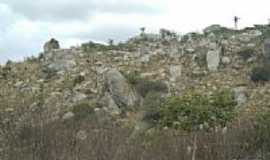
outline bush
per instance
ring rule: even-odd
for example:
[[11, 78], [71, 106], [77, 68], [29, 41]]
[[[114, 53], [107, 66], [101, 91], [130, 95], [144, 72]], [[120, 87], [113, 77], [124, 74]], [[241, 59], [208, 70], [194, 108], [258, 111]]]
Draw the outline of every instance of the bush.
[[270, 65], [265, 65], [261, 67], [256, 67], [252, 69], [251, 76], [251, 80], [255, 82], [264, 81], [269, 81], [270, 79]]
[[269, 141], [270, 133], [270, 111], [266, 111], [264, 112], [260, 112], [256, 114], [255, 126], [256, 136], [256, 144], [258, 148], [270, 148], [270, 139]]
[[146, 97], [148, 93], [156, 93], [154, 92], [161, 93], [166, 93], [168, 92], [168, 88], [166, 84], [160, 81], [152, 81], [141, 77], [138, 73], [134, 72], [129, 74], [124, 74], [124, 75], [130, 84], [134, 86], [137, 91], [141, 96], [145, 98]]
[[236, 102], [234, 101], [232, 93], [229, 91], [216, 92], [211, 95], [205, 95], [201, 94], [191, 91], [182, 96], [178, 97], [170, 97], [160, 111], [161, 117], [159, 124], [163, 127], [169, 127], [178, 129], [182, 129], [188, 131], [203, 129], [207, 129], [213, 128], [219, 126], [225, 126], [235, 115], [235, 110]]
[[77, 86], [75, 85], [80, 84], [85, 80], [85, 77], [81, 75], [80, 75], [76, 77], [75, 77], [73, 81], [73, 86]]
[[255, 50], [250, 48], [248, 48], [243, 50], [242, 50], [238, 52], [238, 55], [244, 59], [245, 61], [252, 57], [252, 56], [255, 52]]
[[77, 120], [79, 120], [84, 119], [94, 114], [94, 112], [95, 104], [93, 103], [84, 102], [77, 104], [72, 107], [72, 112], [73, 112], [75, 116], [73, 117]]
[[165, 101], [165, 98], [162, 97], [160, 93], [153, 92], [149, 92], [151, 93], [148, 93], [144, 100], [143, 105], [144, 108], [143, 108], [146, 112], [143, 120], [145, 120], [149, 122], [157, 122], [160, 118], [160, 114], [159, 112]]

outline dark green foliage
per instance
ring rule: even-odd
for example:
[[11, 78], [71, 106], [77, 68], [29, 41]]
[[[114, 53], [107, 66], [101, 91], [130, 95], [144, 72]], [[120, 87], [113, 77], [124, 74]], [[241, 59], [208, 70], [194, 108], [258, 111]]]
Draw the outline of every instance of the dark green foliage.
[[80, 75], [76, 77], [75, 78], [73, 82], [73, 86], [77, 86], [75, 85], [80, 84], [85, 80], [85, 77], [81, 75]]
[[167, 85], [160, 81], [153, 81], [145, 80], [141, 80], [136, 84], [136, 88], [139, 93], [144, 97], [149, 93], [156, 92], [163, 93], [167, 93], [168, 91]]
[[162, 93], [166, 93], [168, 92], [168, 88], [166, 84], [160, 81], [152, 81], [141, 77], [138, 73], [134, 72], [129, 74], [124, 74], [124, 75], [129, 82], [129, 83], [133, 85], [137, 91], [142, 97], [146, 97], [148, 93], [155, 93], [153, 92]]
[[269, 151], [270, 145], [270, 139], [269, 141], [270, 133], [270, 111], [268, 110], [269, 111], [260, 112], [256, 113], [256, 116], [254, 128], [256, 132], [256, 144], [255, 144], [257, 148], [262, 148], [262, 150], [263, 150], [267, 149], [265, 150]]
[[90, 42], [82, 44], [83, 51], [86, 52], [102, 51], [104, 51], [108, 50], [110, 46], [107, 46], [103, 44], [97, 43], [90, 41]]
[[144, 120], [152, 122], [155, 122], [159, 120], [160, 118], [160, 114], [159, 112], [165, 101], [165, 97], [164, 99], [161, 94], [156, 92], [152, 92], [148, 93], [144, 100], [143, 107], [143, 111], [144, 109], [146, 113], [144, 117]]
[[235, 110], [236, 103], [233, 98], [231, 91], [223, 91], [221, 92], [216, 92], [211, 95], [205, 95], [194, 92], [189, 92], [184, 95], [180, 97], [170, 97], [166, 102], [164, 106], [160, 109], [161, 118], [159, 122], [161, 126], [165, 127], [169, 127], [179, 129], [183, 129], [187, 131], [197, 130], [202, 129], [209, 129], [213, 128], [217, 126], [225, 126], [228, 122], [232, 120], [235, 115]]
[[251, 74], [251, 80], [255, 82], [264, 81], [269, 81], [270, 79], [270, 65], [263, 65], [265, 66], [257, 67], [253, 68]]
[[92, 115], [93, 113], [94, 115], [94, 111], [95, 105], [94, 103], [93, 103], [84, 102], [77, 104], [72, 107], [72, 112], [73, 112], [75, 116], [74, 118], [77, 120], [85, 119], [86, 118]]
[[250, 48], [246, 48], [248, 49], [244, 49], [238, 52], [238, 55], [244, 59], [245, 61], [252, 57], [252, 56], [255, 52], [255, 50]]

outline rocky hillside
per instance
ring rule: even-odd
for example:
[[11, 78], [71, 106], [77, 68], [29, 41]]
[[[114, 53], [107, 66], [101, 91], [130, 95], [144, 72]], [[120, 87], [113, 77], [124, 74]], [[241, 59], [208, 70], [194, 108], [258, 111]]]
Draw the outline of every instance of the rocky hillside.
[[[23, 62], [9, 62], [5, 65], [0, 67], [0, 112], [7, 114], [19, 113], [16, 120], [18, 124], [31, 118], [31, 113], [41, 108], [46, 111], [45, 123], [50, 123], [55, 121], [72, 119], [80, 112], [87, 114], [94, 111], [99, 122], [109, 120], [121, 125], [135, 128], [135, 132], [142, 132], [154, 126], [145, 120], [148, 115], [155, 117], [144, 106], [145, 100], [150, 93], [157, 92], [163, 97], [180, 96], [191, 90], [207, 95], [213, 94], [220, 90], [228, 90], [232, 92], [239, 111], [243, 114], [256, 112], [269, 107], [270, 101], [270, 83], [266, 82], [270, 79], [270, 72], [268, 63], [270, 55], [270, 32], [270, 26], [259, 25], [241, 30], [233, 30], [216, 25], [207, 28], [201, 33], [190, 33], [180, 36], [173, 32], [164, 29], [158, 34], [149, 34], [145, 33], [130, 39], [126, 43], [104, 45], [91, 42], [83, 44], [79, 47], [73, 47], [69, 49], [61, 49], [58, 41], [53, 39], [44, 45], [44, 52], [40, 54], [38, 58], [29, 58]], [[22, 106], [27, 106], [24, 111]], [[6, 121], [4, 117], [0, 120]], [[92, 109], [84, 109], [88, 107]]]

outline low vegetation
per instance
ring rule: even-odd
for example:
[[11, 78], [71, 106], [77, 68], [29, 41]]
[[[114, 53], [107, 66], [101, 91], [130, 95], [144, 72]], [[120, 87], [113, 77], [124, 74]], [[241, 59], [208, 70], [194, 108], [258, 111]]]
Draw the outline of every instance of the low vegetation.
[[265, 64], [265, 65], [258, 67], [253, 68], [251, 72], [251, 80], [255, 82], [265, 82], [270, 80], [270, 64]]
[[124, 73], [124, 74], [126, 78], [129, 82], [129, 83], [133, 85], [137, 91], [142, 97], [146, 97], [148, 94], [149, 93], [156, 93], [154, 92], [163, 93], [168, 93], [168, 88], [166, 84], [160, 81], [152, 81], [145, 78], [142, 78], [138, 73], [134, 72], [133, 73], [127, 74]]

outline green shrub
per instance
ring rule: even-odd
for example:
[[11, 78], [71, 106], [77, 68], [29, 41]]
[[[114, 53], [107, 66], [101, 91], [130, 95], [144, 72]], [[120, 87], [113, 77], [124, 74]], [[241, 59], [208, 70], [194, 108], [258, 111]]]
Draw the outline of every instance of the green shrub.
[[235, 114], [235, 108], [236, 104], [234, 100], [231, 92], [229, 91], [216, 92], [211, 95], [205, 95], [201, 94], [191, 91], [182, 96], [178, 97], [172, 97], [168, 98], [168, 99], [163, 107], [162, 106], [160, 112], [161, 118], [159, 124], [163, 127], [169, 127], [178, 129], [182, 129], [188, 131], [203, 129], [209, 129], [218, 126], [225, 126], [227, 122], [231, 121]]
[[167, 85], [160, 81], [154, 81], [144, 80], [140, 80], [136, 85], [136, 89], [140, 94], [141, 95], [144, 97], [149, 93], [154, 92], [162, 93], [166, 93], [168, 92], [168, 88]]
[[73, 86], [77, 86], [75, 85], [80, 84], [85, 80], [85, 77], [81, 75], [80, 75], [76, 77], [75, 77], [73, 82]]
[[255, 50], [250, 48], [248, 48], [243, 50], [242, 50], [238, 52], [238, 55], [244, 59], [245, 61], [252, 57], [252, 56], [255, 52]]
[[162, 97], [160, 93], [155, 92], [151, 92], [147, 94], [147, 95], [144, 99], [143, 106], [143, 110], [145, 110], [145, 114], [144, 119], [145, 120], [149, 122], [155, 122], [159, 120], [160, 118], [160, 114], [159, 112], [165, 101], [165, 98]]
[[270, 148], [270, 139], [269, 141], [270, 133], [270, 111], [267, 111], [263, 112], [258, 112], [256, 115], [255, 125], [256, 137], [256, 146], [259, 148]]
[[79, 120], [87, 118], [92, 115], [94, 114], [95, 103], [82, 102], [82, 103], [77, 104], [72, 107], [72, 111], [74, 114], [74, 118], [77, 120]]
[[252, 69], [251, 76], [251, 80], [255, 82], [264, 81], [269, 81], [270, 79], [270, 65], [265, 65], [261, 67], [256, 67]]
[[142, 97], [146, 97], [148, 93], [155, 93], [153, 92], [162, 93], [166, 93], [168, 92], [168, 88], [166, 84], [160, 81], [152, 81], [141, 77], [138, 73], [134, 72], [129, 74], [124, 74], [124, 75], [130, 84], [134, 86], [137, 91]]

